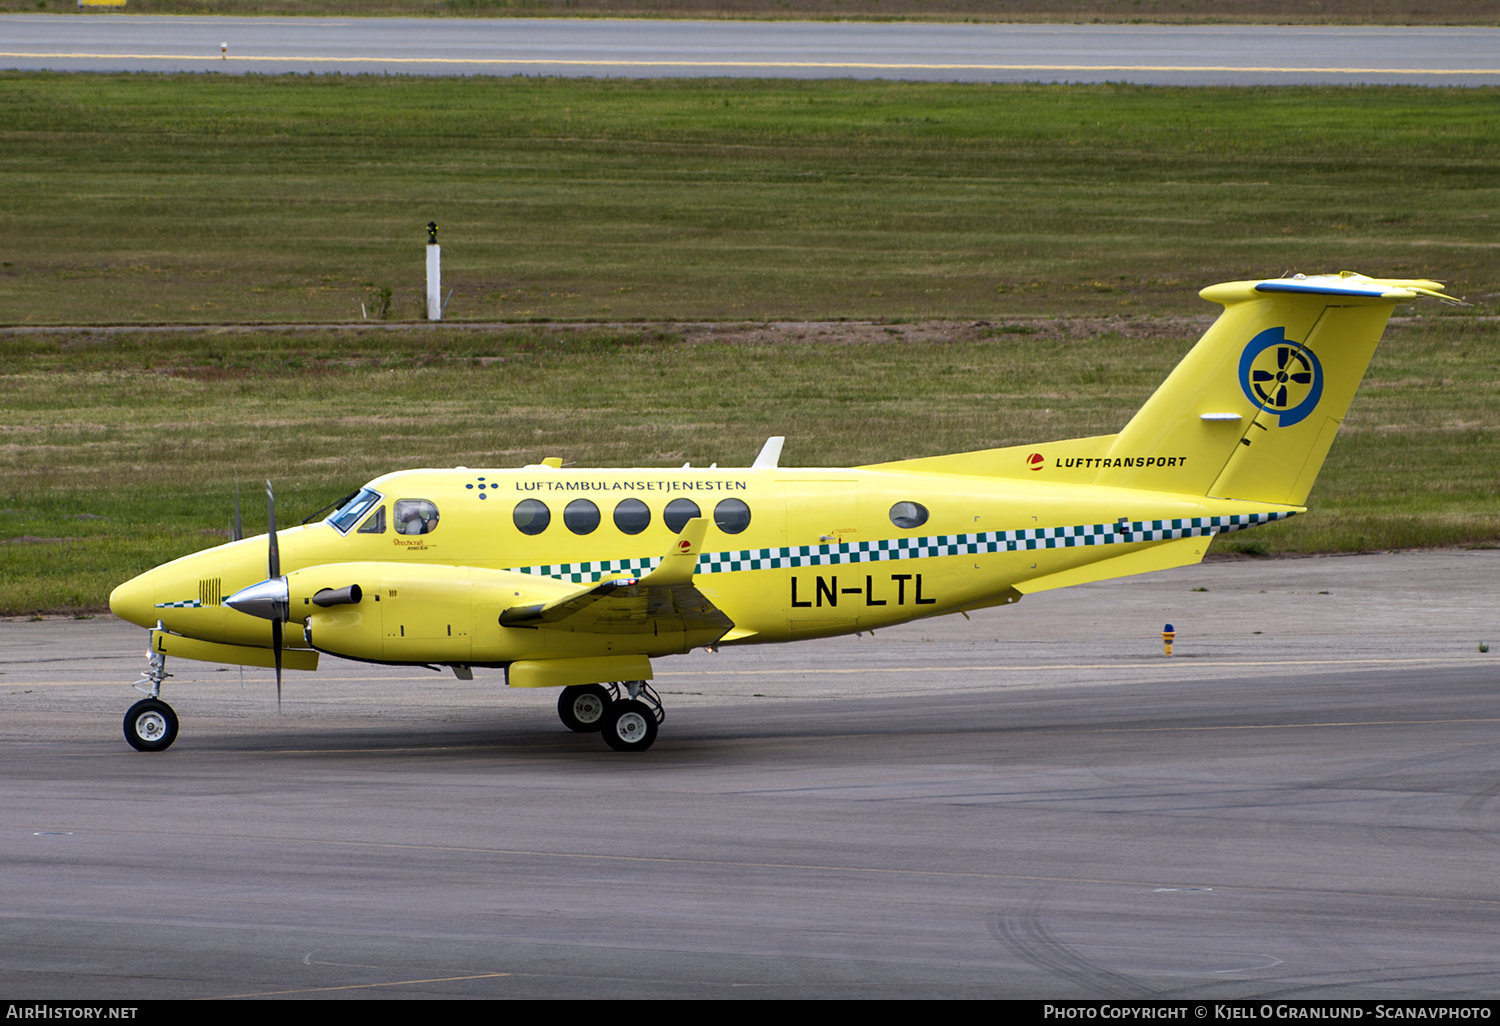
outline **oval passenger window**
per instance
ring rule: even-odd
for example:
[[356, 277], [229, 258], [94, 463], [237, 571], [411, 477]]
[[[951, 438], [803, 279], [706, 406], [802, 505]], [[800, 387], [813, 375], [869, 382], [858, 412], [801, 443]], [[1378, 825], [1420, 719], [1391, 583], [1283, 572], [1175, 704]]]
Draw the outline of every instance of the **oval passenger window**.
[[919, 527], [927, 522], [929, 515], [928, 510], [920, 504], [908, 501], [895, 503], [891, 508], [889, 516], [893, 524], [898, 527], [907, 529]]
[[591, 534], [600, 525], [601, 517], [598, 507], [591, 500], [579, 498], [572, 501], [566, 506], [563, 514], [565, 526], [574, 534], [583, 535]]
[[613, 519], [617, 529], [628, 535], [636, 535], [645, 530], [650, 524], [651, 514], [645, 503], [638, 499], [628, 498], [618, 503], [614, 510]]
[[715, 508], [714, 515], [716, 526], [726, 534], [737, 534], [742, 532], [750, 525], [751, 511], [747, 504], [740, 499], [728, 498], [719, 502]]
[[664, 511], [664, 522], [669, 529], [674, 532], [680, 532], [689, 520], [700, 517], [701, 511], [697, 504], [690, 499], [678, 498], [669, 502]]
[[538, 535], [550, 525], [550, 509], [540, 500], [527, 498], [518, 503], [514, 509], [513, 518], [518, 530], [527, 535]]

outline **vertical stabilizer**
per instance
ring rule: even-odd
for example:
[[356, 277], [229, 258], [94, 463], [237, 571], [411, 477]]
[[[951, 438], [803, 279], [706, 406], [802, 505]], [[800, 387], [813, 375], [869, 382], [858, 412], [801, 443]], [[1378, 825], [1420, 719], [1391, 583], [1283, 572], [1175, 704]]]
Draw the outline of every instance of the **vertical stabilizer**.
[[1096, 484], [1294, 505], [1304, 503], [1395, 305], [1424, 295], [1440, 298], [1441, 284], [1424, 280], [1373, 279], [1346, 272], [1334, 275], [1226, 283], [1203, 289], [1200, 296], [1225, 307], [1223, 313], [1124, 429], [1099, 463]]

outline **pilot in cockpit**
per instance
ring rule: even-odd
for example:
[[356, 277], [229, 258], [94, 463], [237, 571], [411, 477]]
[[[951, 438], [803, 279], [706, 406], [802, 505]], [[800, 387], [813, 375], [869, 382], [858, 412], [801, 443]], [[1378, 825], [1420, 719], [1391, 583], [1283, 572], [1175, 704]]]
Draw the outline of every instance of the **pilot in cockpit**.
[[431, 501], [423, 499], [403, 499], [396, 502], [394, 508], [394, 517], [397, 534], [410, 536], [431, 533], [437, 526], [439, 519], [438, 508]]

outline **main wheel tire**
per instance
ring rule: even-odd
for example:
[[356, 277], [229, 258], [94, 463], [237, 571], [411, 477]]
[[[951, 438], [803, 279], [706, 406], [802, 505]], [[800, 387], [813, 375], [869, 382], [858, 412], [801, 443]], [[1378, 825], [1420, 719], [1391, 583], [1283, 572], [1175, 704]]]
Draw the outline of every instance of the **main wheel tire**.
[[608, 689], [598, 684], [565, 686], [558, 702], [558, 714], [564, 725], [572, 731], [583, 733], [601, 731], [612, 697]]
[[603, 720], [602, 732], [605, 742], [616, 751], [629, 752], [645, 751], [651, 747], [657, 735], [658, 725], [651, 709], [642, 702], [631, 699], [624, 699], [610, 704]]
[[170, 747], [178, 734], [179, 722], [175, 711], [168, 705], [160, 700], [147, 698], [130, 707], [125, 716], [123, 727], [126, 740], [136, 750], [146, 752], [162, 751]]

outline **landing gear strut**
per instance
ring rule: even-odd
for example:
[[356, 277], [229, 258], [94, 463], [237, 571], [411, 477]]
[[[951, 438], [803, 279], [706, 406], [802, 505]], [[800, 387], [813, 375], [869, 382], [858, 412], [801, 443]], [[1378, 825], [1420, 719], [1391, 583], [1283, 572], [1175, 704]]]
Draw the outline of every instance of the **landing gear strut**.
[[[150, 696], [130, 707], [125, 716], [123, 726], [125, 738], [135, 750], [151, 752], [166, 750], [174, 742], [178, 733], [179, 722], [175, 711], [159, 698], [162, 681], [171, 676], [165, 669], [166, 658], [164, 653], [153, 651], [149, 655], [149, 670], [132, 686]], [[141, 686], [150, 683], [149, 689]]]
[[605, 743], [614, 750], [624, 752], [638, 752], [648, 750], [656, 739], [658, 728], [666, 716], [658, 694], [644, 681], [628, 681], [622, 685], [629, 697], [618, 698], [609, 705], [603, 717], [602, 732]]

